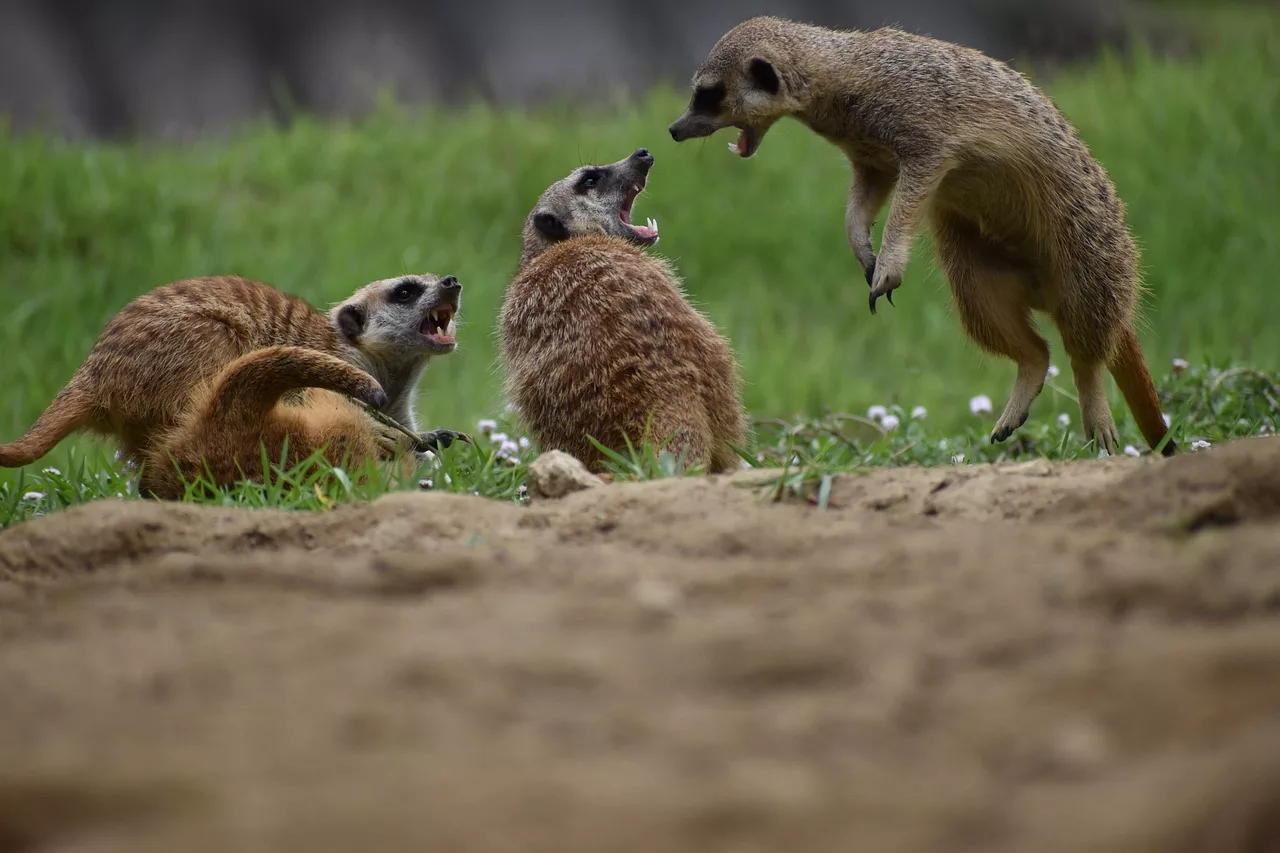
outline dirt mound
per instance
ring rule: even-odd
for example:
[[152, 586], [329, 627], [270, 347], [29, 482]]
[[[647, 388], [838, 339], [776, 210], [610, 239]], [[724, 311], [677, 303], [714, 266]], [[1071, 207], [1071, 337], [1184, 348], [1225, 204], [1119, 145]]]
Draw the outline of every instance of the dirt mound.
[[[1278, 441], [1245, 441], [1181, 458], [874, 471], [837, 479], [824, 512], [804, 501], [766, 502], [758, 474], [608, 486], [523, 508], [464, 496], [404, 493], [318, 515], [105, 501], [32, 521], [0, 535], [0, 850], [153, 851], [670, 851], [1045, 851], [1242, 853], [1280, 846], [1280, 530], [1273, 521]], [[1238, 525], [1188, 524], [1169, 536], [1167, 520], [1230, 504]]]
[[1184, 454], [1169, 460], [1154, 460], [1109, 489], [1097, 494], [1074, 494], [1050, 511], [1070, 518], [1073, 523], [1086, 525], [1109, 524], [1122, 527], [1194, 532], [1210, 527], [1273, 521], [1280, 513], [1280, 439], [1272, 436], [1240, 440], [1210, 453]]

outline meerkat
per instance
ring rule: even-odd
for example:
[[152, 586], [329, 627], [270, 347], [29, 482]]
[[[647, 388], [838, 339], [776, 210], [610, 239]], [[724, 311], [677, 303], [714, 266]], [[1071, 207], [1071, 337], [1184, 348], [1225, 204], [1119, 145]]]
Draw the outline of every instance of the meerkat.
[[[456, 319], [462, 286], [453, 275], [442, 278], [430, 274], [402, 276], [370, 282], [325, 314], [302, 299], [260, 282], [233, 276], [214, 276], [173, 281], [135, 298], [111, 320], [78, 370], [22, 438], [0, 446], [0, 466], [17, 467], [39, 459], [70, 433], [85, 430], [115, 440], [127, 464], [138, 466], [153, 448], [157, 434], [179, 425], [192, 405], [193, 395], [235, 359], [255, 350], [276, 346], [303, 347], [332, 355], [372, 375], [387, 396], [380, 409], [416, 434], [414, 404], [417, 382], [432, 356], [452, 352], [456, 346]], [[422, 433], [420, 450], [449, 445], [459, 435], [449, 429]], [[368, 419], [369, 428], [381, 435], [384, 445], [404, 447], [399, 433]], [[306, 398], [300, 386], [286, 401], [296, 403]], [[351, 402], [346, 403], [363, 417], [369, 416]]]
[[498, 325], [500, 358], [506, 374], [505, 391], [541, 448], [566, 451], [600, 474], [606, 461], [588, 437], [619, 453], [648, 439], [717, 474], [741, 464], [733, 447], [746, 445], [746, 417], [741, 398], [740, 369], [729, 344], [710, 321], [689, 303], [671, 264], [646, 252], [659, 241], [657, 223], [632, 224], [632, 204], [645, 187], [655, 158], [643, 148], [611, 165], [583, 165], [545, 190], [526, 219], [520, 267], [505, 293]]
[[[1142, 290], [1138, 250], [1126, 225], [1126, 209], [1108, 175], [1051, 99], [1013, 68], [970, 48], [894, 29], [839, 31], [772, 17], [752, 17], [719, 38], [693, 76], [691, 102], [668, 129], [675, 142], [704, 137], [729, 126], [739, 131], [729, 149], [742, 158], [752, 158], [775, 121], [790, 115], [844, 152], [853, 170], [845, 217], [848, 241], [870, 287], [869, 310], [901, 285], [915, 231], [927, 221], [962, 326], [983, 350], [1012, 359], [1018, 368], [1012, 393], [991, 434], [991, 443], [1004, 441], [1025, 422], [1050, 368], [1049, 344], [1034, 327], [1032, 311], [1048, 314], [1059, 330], [1072, 367], [1086, 439], [1113, 455], [1119, 442], [1105, 390], [1103, 368], [1110, 370], [1144, 437], [1155, 449], [1168, 433], [1157, 391], [1145, 364], [1134, 325]], [[878, 256], [872, 247], [871, 224], [892, 193]], [[1169, 439], [1162, 454], [1171, 456], [1177, 449]]]
[[[366, 461], [386, 459], [385, 440], [372, 429], [366, 414], [349, 404], [348, 396], [383, 410], [391, 400], [382, 385], [368, 372], [328, 352], [299, 346], [271, 346], [252, 350], [229, 363], [206, 385], [195, 390], [177, 425], [159, 431], [147, 448], [138, 482], [139, 494], [165, 500], [181, 499], [187, 485], [203, 478], [216, 487], [263, 478], [263, 454], [270, 463], [292, 467], [319, 450], [331, 465], [359, 469]], [[281, 401], [289, 392], [307, 390], [302, 403], [288, 404]]]

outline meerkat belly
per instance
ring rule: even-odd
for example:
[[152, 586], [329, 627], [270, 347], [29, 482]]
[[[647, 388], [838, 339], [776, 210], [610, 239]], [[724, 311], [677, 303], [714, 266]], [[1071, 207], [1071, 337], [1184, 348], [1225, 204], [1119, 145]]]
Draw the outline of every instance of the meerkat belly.
[[975, 227], [984, 239], [1017, 256], [1034, 255], [1040, 215], [1033, 198], [1029, 198], [1017, 177], [997, 169], [961, 167], [949, 173], [940, 185], [933, 199], [933, 206], [942, 212], [960, 216]]

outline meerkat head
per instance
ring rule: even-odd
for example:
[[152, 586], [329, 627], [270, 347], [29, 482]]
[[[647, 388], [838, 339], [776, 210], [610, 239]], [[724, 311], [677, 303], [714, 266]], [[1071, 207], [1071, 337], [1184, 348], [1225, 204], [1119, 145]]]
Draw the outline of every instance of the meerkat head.
[[719, 39], [692, 78], [692, 97], [684, 113], [669, 126], [669, 132], [676, 142], [709, 136], [722, 128], [733, 127], [740, 131], [736, 142], [729, 144], [729, 150], [743, 158], [753, 157], [769, 128], [783, 116], [796, 114], [801, 108], [803, 77], [795, 66], [796, 50], [787, 35], [793, 23], [774, 18], [756, 17], [739, 24]]
[[454, 276], [438, 277], [431, 274], [411, 274], [368, 283], [330, 311], [331, 320], [345, 342], [368, 355], [384, 360], [419, 359], [425, 356], [452, 352], [456, 346], [456, 316], [460, 309], [462, 285]]
[[610, 165], [584, 165], [550, 186], [540, 197], [527, 219], [524, 236], [526, 259], [535, 256], [552, 244], [578, 235], [601, 234], [619, 237], [644, 247], [655, 245], [659, 239], [657, 221], [650, 218], [646, 226], [632, 223], [632, 210], [635, 199], [645, 188], [654, 157], [641, 147], [624, 159]]

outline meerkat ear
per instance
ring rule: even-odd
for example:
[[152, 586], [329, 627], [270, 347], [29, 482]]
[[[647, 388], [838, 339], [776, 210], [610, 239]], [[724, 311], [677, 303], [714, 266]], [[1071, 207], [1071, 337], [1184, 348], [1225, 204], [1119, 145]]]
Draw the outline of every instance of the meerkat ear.
[[367, 319], [363, 309], [355, 305], [345, 305], [340, 310], [337, 316], [337, 322], [338, 328], [342, 335], [351, 340], [357, 339], [363, 333]]
[[781, 86], [780, 79], [773, 65], [768, 61], [762, 58], [757, 57], [750, 60], [748, 71], [754, 85], [759, 89], [771, 95], [775, 95], [779, 93]]
[[534, 214], [533, 223], [536, 229], [545, 236], [553, 240], [563, 240], [570, 236], [568, 230], [561, 219], [553, 213], [546, 211], [540, 211]]

